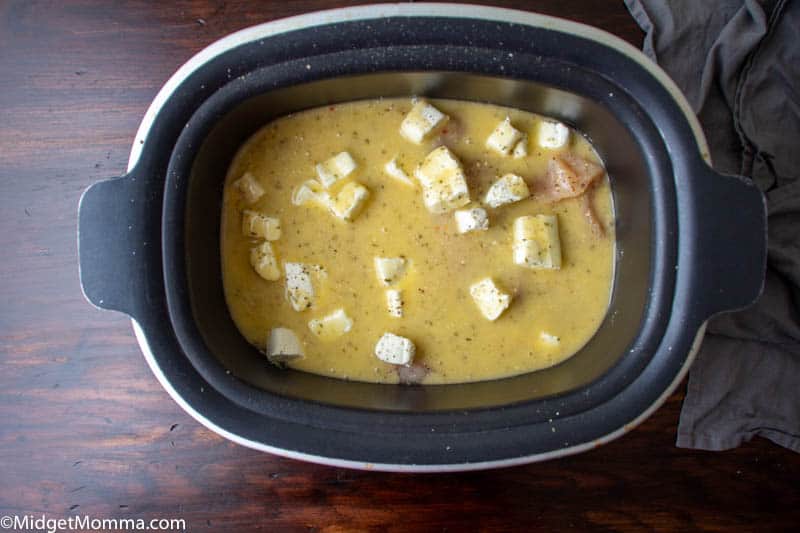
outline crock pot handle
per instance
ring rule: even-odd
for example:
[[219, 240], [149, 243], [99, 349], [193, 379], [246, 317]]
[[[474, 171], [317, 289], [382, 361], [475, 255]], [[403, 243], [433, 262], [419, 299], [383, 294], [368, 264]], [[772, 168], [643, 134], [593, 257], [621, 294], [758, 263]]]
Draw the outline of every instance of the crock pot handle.
[[135, 317], [142, 306], [148, 302], [147, 267], [153, 260], [160, 264], [160, 248], [157, 236], [161, 216], [159, 202], [161, 192], [156, 184], [150, 184], [150, 179], [138, 176], [135, 168], [127, 175], [95, 183], [85, 190], [80, 200], [78, 218], [78, 249], [81, 287], [87, 300], [99, 308], [120, 311]]
[[719, 312], [736, 310], [749, 306], [759, 297], [763, 289], [766, 268], [767, 236], [766, 203], [763, 194], [747, 177], [718, 174], [704, 162], [698, 162], [699, 173], [694, 173], [691, 182], [695, 194], [692, 214], [694, 229], [690, 234], [692, 241], [690, 247], [693, 266], [697, 272], [695, 288], [698, 292], [702, 314], [707, 318]]

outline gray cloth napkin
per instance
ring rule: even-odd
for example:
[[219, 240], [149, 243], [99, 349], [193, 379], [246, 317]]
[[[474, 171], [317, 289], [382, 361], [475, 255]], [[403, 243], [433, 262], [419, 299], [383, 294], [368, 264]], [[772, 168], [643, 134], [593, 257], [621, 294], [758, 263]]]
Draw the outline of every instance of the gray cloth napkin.
[[646, 34], [644, 52], [662, 66], [684, 92], [698, 116], [709, 141], [714, 167], [719, 171], [750, 176], [766, 195], [768, 206], [768, 269], [764, 294], [755, 305], [743, 311], [720, 315], [711, 320], [701, 349], [690, 373], [687, 393], [681, 412], [677, 443], [681, 447], [720, 450], [733, 448], [757, 435], [800, 453], [800, 0], [702, 0], [625, 0], [628, 9]]

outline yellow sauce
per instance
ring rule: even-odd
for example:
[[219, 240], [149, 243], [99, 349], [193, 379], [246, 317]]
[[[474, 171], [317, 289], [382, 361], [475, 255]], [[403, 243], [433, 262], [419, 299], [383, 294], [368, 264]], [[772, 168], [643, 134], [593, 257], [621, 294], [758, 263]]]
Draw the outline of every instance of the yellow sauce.
[[[232, 318], [246, 339], [263, 351], [272, 327], [291, 328], [302, 342], [305, 356], [288, 364], [295, 369], [351, 380], [398, 383], [397, 367], [379, 360], [374, 354], [375, 344], [386, 331], [407, 337], [417, 346], [414, 364], [427, 370], [423, 383], [430, 384], [478, 381], [514, 375], [552, 366], [575, 354], [592, 336], [606, 313], [612, 281], [614, 240], [612, 202], [607, 176], [595, 185], [591, 199], [606, 236], [595, 235], [585, 217], [581, 197], [548, 203], [534, 196], [496, 209], [489, 209], [489, 230], [458, 234], [452, 212], [435, 216], [424, 207], [421, 192], [387, 176], [382, 167], [395, 156], [409, 174], [437, 146], [444, 142], [461, 161], [467, 176], [472, 206], [480, 206], [487, 189], [498, 177], [510, 172], [523, 176], [533, 192], [555, 152], [537, 147], [534, 132], [540, 116], [510, 108], [450, 100], [429, 101], [451, 118], [444, 128], [417, 146], [398, 134], [401, 122], [413, 105], [411, 99], [380, 99], [313, 109], [281, 118], [263, 127], [240, 149], [229, 170], [226, 181], [221, 230], [222, 271], [226, 298]], [[250, 265], [250, 249], [259, 242], [242, 234], [242, 211], [249, 208], [280, 219], [283, 234], [273, 245], [279, 264], [288, 261], [321, 265], [327, 272], [327, 280], [317, 285], [317, 299], [313, 308], [297, 313], [286, 299], [284, 278], [269, 282], [258, 276]], [[349, 178], [366, 186], [371, 194], [363, 211], [352, 223], [339, 220], [318, 205], [293, 206], [291, 193], [300, 183], [316, 177], [315, 165], [345, 150], [359, 163]], [[513, 220], [522, 215], [557, 214], [563, 261], [561, 270], [531, 270], [512, 263]], [[397, 285], [403, 292], [404, 317], [391, 317], [387, 310], [385, 287], [377, 279], [373, 262], [374, 256], [410, 258], [411, 268]], [[469, 293], [470, 284], [489, 276], [514, 296], [509, 308], [493, 323], [480, 314]], [[528, 157], [503, 157], [485, 147], [486, 138], [507, 115], [518, 129], [530, 135]], [[322, 341], [309, 330], [308, 322], [342, 308], [353, 321], [352, 329], [337, 339]], [[250, 171], [266, 192], [255, 204], [247, 204], [232, 183]], [[569, 151], [601, 165], [589, 142], [573, 131]], [[556, 346], [549, 345], [539, 336], [544, 332], [560, 339]]]

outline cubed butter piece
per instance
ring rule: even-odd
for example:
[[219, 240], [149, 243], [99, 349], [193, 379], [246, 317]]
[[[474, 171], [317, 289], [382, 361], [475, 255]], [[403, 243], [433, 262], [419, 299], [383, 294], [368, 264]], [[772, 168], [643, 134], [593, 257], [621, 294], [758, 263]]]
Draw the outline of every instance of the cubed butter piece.
[[273, 248], [270, 242], [266, 241], [250, 249], [250, 261], [251, 265], [258, 275], [264, 279], [270, 281], [274, 281], [279, 279], [281, 274]]
[[265, 192], [262, 186], [258, 182], [253, 174], [247, 171], [243, 176], [234, 182], [234, 186], [240, 191], [246, 203], [251, 204], [257, 202]]
[[301, 312], [312, 307], [316, 300], [316, 294], [312, 278], [312, 274], [318, 279], [325, 276], [325, 271], [318, 265], [290, 262], [285, 262], [284, 267], [286, 281], [285, 292], [287, 299], [295, 311]]
[[517, 143], [514, 148], [512, 152], [512, 156], [517, 159], [525, 157], [528, 155], [528, 135], [524, 135]]
[[477, 207], [475, 208], [459, 210], [455, 211], [454, 216], [458, 232], [462, 234], [473, 231], [488, 230], [489, 222], [486, 211], [482, 208]]
[[292, 197], [292, 203], [297, 206], [309, 204], [315, 204], [327, 207], [330, 202], [330, 196], [328, 192], [324, 191], [322, 185], [313, 178], [302, 183], [294, 189]]
[[304, 352], [301, 344], [295, 333], [291, 329], [280, 327], [271, 329], [266, 346], [266, 354], [269, 361], [275, 363], [282, 363], [304, 357]]
[[430, 212], [438, 214], [445, 213], [469, 203], [470, 197], [465, 175], [461, 164], [448, 148], [444, 146], [440, 146], [429, 153], [415, 172], [415, 176], [423, 188], [423, 198], [425, 206]]
[[340, 308], [325, 316], [319, 319], [313, 319], [308, 322], [308, 326], [314, 335], [324, 341], [330, 341], [338, 338], [351, 330], [353, 323], [352, 319], [348, 316], [344, 310]]
[[446, 115], [424, 100], [419, 100], [413, 107], [401, 123], [400, 130], [401, 135], [408, 140], [417, 144], [420, 144], [428, 134], [436, 128], [445, 123], [449, 119]]
[[545, 331], [541, 331], [539, 336], [540, 342], [545, 346], [549, 348], [554, 348], [560, 345], [560, 337], [557, 336]]
[[408, 262], [404, 257], [394, 257], [390, 258], [378, 257], [374, 257], [374, 264], [377, 277], [380, 283], [386, 286], [392, 285], [401, 279], [406, 273]]
[[399, 318], [403, 317], [403, 307], [404, 303], [402, 297], [402, 291], [394, 289], [386, 290], [387, 308], [390, 316]]
[[321, 183], [325, 188], [329, 188], [338, 181], [347, 177], [357, 168], [356, 162], [348, 152], [344, 151], [334, 156], [323, 162], [316, 165], [316, 170]]
[[386, 163], [384, 167], [386, 174], [403, 184], [412, 187], [416, 186], [414, 182], [398, 163], [395, 157], [393, 159]]
[[362, 211], [370, 194], [368, 189], [362, 185], [356, 182], [349, 182], [329, 201], [329, 210], [337, 217], [346, 221], [353, 221]]
[[537, 137], [538, 144], [542, 147], [548, 149], [559, 149], [564, 147], [569, 143], [570, 131], [568, 127], [562, 123], [548, 120], [541, 120], [538, 126]]
[[280, 239], [281, 233], [280, 219], [274, 217], [270, 217], [258, 212], [250, 210], [244, 210], [242, 218], [242, 229], [243, 235], [253, 238], [258, 238], [270, 241], [274, 241]]
[[491, 207], [496, 208], [501, 206], [522, 200], [530, 196], [530, 192], [526, 183], [523, 178], [515, 174], [510, 173], [503, 176], [492, 184], [485, 197], [485, 203]]
[[509, 306], [511, 302], [511, 295], [501, 290], [494, 282], [491, 278], [486, 278], [475, 283], [470, 286], [470, 293], [478, 308], [485, 318], [491, 321], [496, 320]]
[[522, 132], [513, 127], [508, 116], [501, 122], [500, 122], [487, 139], [486, 146], [502, 155], [509, 155], [515, 148], [519, 142], [525, 136]]
[[410, 339], [387, 332], [380, 339], [375, 347], [374, 354], [381, 360], [388, 363], [398, 365], [406, 365], [410, 364], [414, 357], [416, 349], [414, 344]]
[[557, 217], [553, 215], [536, 215], [518, 217], [514, 222], [513, 237], [513, 261], [518, 265], [533, 269], [560, 269], [562, 261]]

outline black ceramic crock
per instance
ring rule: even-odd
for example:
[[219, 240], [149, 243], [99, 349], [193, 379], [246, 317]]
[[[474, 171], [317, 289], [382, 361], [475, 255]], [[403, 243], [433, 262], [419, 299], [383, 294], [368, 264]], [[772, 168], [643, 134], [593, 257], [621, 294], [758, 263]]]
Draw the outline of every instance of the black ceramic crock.
[[[213, 44], [182, 67], [157, 95], [137, 134], [127, 175], [92, 185], [82, 197], [79, 216], [80, 277], [86, 297], [96, 306], [129, 314], [144, 355], [161, 384], [184, 409], [210, 429], [241, 444], [288, 457], [348, 467], [404, 471], [468, 470], [524, 463], [580, 452], [622, 435], [652, 413], [682, 380], [701, 340], [706, 320], [716, 313], [746, 306], [760, 294], [765, 266], [765, 209], [761, 194], [744, 178], [718, 175], [708, 166], [705, 140], [685, 100], [667, 76], [632, 47], [603, 31], [557, 19], [503, 9], [441, 4], [369, 6], [316, 13], [251, 27]], [[347, 382], [274, 367], [236, 331], [223, 298], [219, 252], [219, 227], [224, 174], [236, 150], [250, 135], [273, 118], [302, 109], [358, 99], [414, 95], [462, 99], [511, 106], [556, 117], [584, 131], [608, 165], [616, 212], [616, 273], [609, 310], [598, 332], [578, 354], [556, 367], [502, 380], [462, 385], [402, 386]]]

